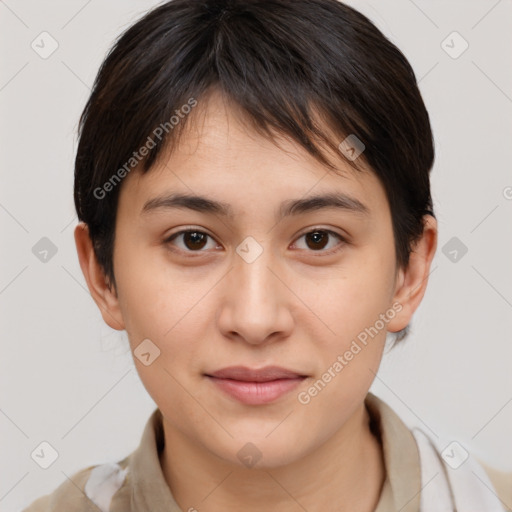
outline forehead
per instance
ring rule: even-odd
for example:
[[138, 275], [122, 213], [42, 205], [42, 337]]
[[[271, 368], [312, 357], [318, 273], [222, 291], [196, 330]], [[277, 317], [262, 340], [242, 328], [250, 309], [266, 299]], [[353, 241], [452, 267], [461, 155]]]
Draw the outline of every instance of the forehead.
[[276, 134], [274, 140], [257, 132], [243, 112], [220, 95], [214, 93], [205, 102], [200, 102], [187, 121], [177, 143], [162, 153], [158, 161], [144, 174], [137, 168], [126, 177], [121, 190], [121, 197], [137, 208], [139, 215], [148, 210], [148, 205], [168, 196], [171, 192], [181, 196], [207, 197], [217, 204], [213, 209], [220, 205], [226, 215], [232, 215], [236, 212], [231, 205], [238, 203], [246, 208], [255, 202], [262, 208], [271, 203], [280, 202], [280, 214], [289, 213], [298, 203], [289, 199], [306, 198], [319, 195], [344, 196], [341, 200], [362, 212], [382, 209], [386, 200], [384, 191], [376, 175], [366, 167], [357, 171], [347, 163], [343, 156], [325, 152], [329, 159], [337, 167], [335, 172], [317, 160], [295, 141]]

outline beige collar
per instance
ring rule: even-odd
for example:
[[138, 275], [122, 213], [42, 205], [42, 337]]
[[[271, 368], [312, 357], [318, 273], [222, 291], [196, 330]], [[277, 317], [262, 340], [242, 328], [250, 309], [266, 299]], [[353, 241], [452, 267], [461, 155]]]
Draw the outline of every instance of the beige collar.
[[412, 433], [396, 413], [383, 401], [375, 395], [368, 393], [365, 404], [372, 420], [373, 426], [379, 434], [383, 450], [386, 473], [386, 477], [378, 504], [374, 512], [420, 512], [421, 474], [419, 454], [416, 442]]

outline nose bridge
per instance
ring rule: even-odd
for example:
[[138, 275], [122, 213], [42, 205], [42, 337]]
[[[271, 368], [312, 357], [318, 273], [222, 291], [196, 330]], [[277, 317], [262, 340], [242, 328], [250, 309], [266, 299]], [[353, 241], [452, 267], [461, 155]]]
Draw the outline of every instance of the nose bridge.
[[275, 288], [276, 286], [276, 278], [268, 267], [272, 268], [272, 257], [270, 248], [264, 246], [252, 237], [247, 237], [236, 249], [238, 258], [235, 258], [234, 269], [234, 276], [240, 288], [237, 292], [246, 307], [252, 309], [253, 315], [260, 314], [269, 314], [264, 309], [270, 309], [271, 303], [276, 301], [278, 292]]
[[228, 310], [221, 313], [222, 323], [221, 327], [227, 332], [237, 333], [247, 341], [254, 344], [263, 342], [272, 334], [279, 331], [285, 331], [290, 328], [290, 313], [286, 311], [285, 298], [283, 294], [283, 283], [276, 277], [274, 267], [278, 267], [272, 257], [271, 249], [264, 247], [252, 237], [248, 237], [237, 247], [232, 270], [229, 277], [230, 281], [225, 306]]
[[[269, 268], [272, 268], [272, 261], [270, 249], [262, 247], [261, 252], [254, 246], [254, 242], [247, 242], [245, 245], [241, 244], [237, 250], [238, 259], [235, 263], [234, 271], [246, 301], [256, 307], [263, 303], [268, 302], [266, 299], [272, 296], [275, 300], [276, 290], [270, 293], [275, 285], [275, 277]], [[248, 246], [249, 250], [245, 252]]]

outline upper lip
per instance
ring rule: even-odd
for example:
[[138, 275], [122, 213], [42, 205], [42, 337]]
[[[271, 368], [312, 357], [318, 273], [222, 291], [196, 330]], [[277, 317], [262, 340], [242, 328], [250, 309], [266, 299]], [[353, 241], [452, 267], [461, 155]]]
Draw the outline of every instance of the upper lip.
[[268, 366], [258, 369], [254, 369], [242, 366], [231, 366], [211, 373], [207, 373], [206, 375], [212, 377], [242, 381], [255, 382], [265, 382], [280, 379], [290, 379], [302, 377], [307, 377], [304, 374], [291, 370], [276, 366]]

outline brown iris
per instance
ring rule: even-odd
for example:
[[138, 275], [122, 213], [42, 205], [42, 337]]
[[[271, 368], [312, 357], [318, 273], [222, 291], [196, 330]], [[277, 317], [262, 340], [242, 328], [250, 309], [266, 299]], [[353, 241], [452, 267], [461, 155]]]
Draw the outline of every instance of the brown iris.
[[202, 249], [206, 244], [207, 239], [208, 235], [206, 233], [202, 233], [197, 231], [188, 231], [183, 234], [183, 240], [186, 247], [191, 250], [196, 249]]
[[[305, 235], [306, 242], [309, 248], [314, 249], [322, 249], [326, 246], [328, 238], [328, 233], [324, 231], [313, 231]], [[310, 245], [309, 240], [312, 240], [313, 246]]]

